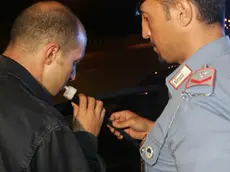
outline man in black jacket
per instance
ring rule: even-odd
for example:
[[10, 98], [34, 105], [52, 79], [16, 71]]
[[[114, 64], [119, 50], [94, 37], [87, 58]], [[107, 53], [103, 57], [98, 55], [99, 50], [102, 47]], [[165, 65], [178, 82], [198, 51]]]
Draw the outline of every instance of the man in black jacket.
[[69, 79], [75, 79], [75, 69], [76, 65], [81, 59], [84, 53], [86, 44], [86, 34], [83, 26], [74, 14], [67, 8], [61, 4], [56, 2], [39, 2], [24, 10], [16, 19], [11, 30], [11, 38], [8, 46], [4, 53], [0, 57], [0, 156], [0, 172], [17, 172], [21, 171], [32, 172], [74, 172], [105, 171], [105, 167], [97, 153], [97, 137], [99, 133], [105, 113], [103, 103], [91, 97], [87, 97], [83, 94], [79, 95], [80, 101], [79, 106], [74, 104], [74, 120], [73, 131], [69, 128], [61, 114], [53, 108], [51, 101], [53, 95], [58, 93]]

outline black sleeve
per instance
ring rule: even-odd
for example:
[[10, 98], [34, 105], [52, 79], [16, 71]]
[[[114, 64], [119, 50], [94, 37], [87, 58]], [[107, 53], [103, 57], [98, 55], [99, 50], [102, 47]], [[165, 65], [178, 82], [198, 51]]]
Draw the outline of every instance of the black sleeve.
[[106, 171], [103, 161], [100, 158], [97, 153], [97, 138], [90, 134], [86, 132], [78, 132], [74, 134], [68, 127], [59, 127], [45, 137], [42, 141], [33, 157], [31, 164], [31, 171], [36, 172], [102, 172]]
[[75, 133], [76, 138], [81, 147], [91, 169], [94, 169], [94, 171], [101, 171], [105, 172], [106, 170], [106, 165], [102, 158], [97, 154], [98, 152], [97, 139], [98, 138], [93, 135], [87, 132], [81, 131]]

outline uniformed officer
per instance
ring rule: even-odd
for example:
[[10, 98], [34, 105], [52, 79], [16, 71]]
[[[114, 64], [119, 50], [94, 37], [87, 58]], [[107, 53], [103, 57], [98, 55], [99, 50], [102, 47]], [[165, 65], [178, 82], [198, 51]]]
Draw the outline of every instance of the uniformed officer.
[[[142, 20], [142, 33], [144, 38], [150, 38], [153, 45], [153, 49], [166, 61], [180, 63], [180, 66], [171, 75], [167, 77], [166, 82], [170, 96], [168, 103], [163, 112], [155, 123], [139, 116], [129, 111], [125, 111], [117, 112], [111, 115], [112, 124], [119, 128], [126, 128], [126, 132], [135, 139], [143, 139], [140, 149], [140, 154], [145, 163], [145, 172], [214, 172], [218, 171], [225, 172], [230, 172], [230, 70], [229, 66], [230, 62], [230, 42], [228, 37], [224, 33], [224, 22], [225, 0], [170, 0], [166, 1], [160, 0], [146, 0], [141, 4]], [[111, 130], [119, 139], [123, 139], [120, 133]]]

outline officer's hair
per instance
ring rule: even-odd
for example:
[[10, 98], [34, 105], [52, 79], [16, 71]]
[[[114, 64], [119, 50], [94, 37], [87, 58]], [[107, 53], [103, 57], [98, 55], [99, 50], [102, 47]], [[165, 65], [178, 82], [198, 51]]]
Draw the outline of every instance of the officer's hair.
[[[225, 0], [188, 0], [190, 1], [196, 6], [199, 12], [198, 16], [197, 17], [200, 21], [204, 22], [209, 25], [218, 23], [222, 25], [222, 26], [224, 25], [226, 2]], [[170, 20], [170, 11], [169, 13], [170, 5], [171, 5], [176, 1], [174, 0], [158, 0], [163, 6], [166, 15], [166, 19]]]
[[21, 12], [21, 13], [16, 19], [13, 24], [12, 29], [10, 35], [10, 44], [15, 45], [13, 44], [19, 45], [17, 44], [23, 45], [23, 48], [30, 51], [36, 51], [40, 45], [44, 45], [50, 42], [54, 42], [59, 44], [63, 51], [63, 53], [67, 52], [71, 47], [76, 46], [76, 36], [78, 35], [80, 22], [76, 16], [67, 8], [63, 6], [55, 6], [51, 8], [43, 8], [37, 3], [30, 7]]

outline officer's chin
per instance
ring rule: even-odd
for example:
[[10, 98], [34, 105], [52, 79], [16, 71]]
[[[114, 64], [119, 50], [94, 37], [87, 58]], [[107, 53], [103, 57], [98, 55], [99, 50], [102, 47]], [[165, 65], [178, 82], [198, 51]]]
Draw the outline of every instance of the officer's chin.
[[153, 50], [156, 55], [157, 55], [158, 59], [161, 64], [165, 64], [166, 62], [164, 59], [164, 57], [163, 59], [159, 51], [158, 50], [154, 44], [153, 46]]
[[155, 48], [157, 47], [153, 45], [153, 51], [158, 54], [159, 54], [159, 52], [157, 48]]
[[158, 61], [162, 64], [167, 64], [168, 62], [163, 58], [159, 55], [158, 56]]
[[172, 61], [169, 59], [163, 56], [159, 53], [157, 54], [158, 60], [161, 64], [172, 64], [176, 62]]
[[162, 64], [167, 64], [167, 60], [166, 62], [165, 58], [163, 58], [159, 52], [157, 53], [155, 52], [158, 58], [158, 61]]

